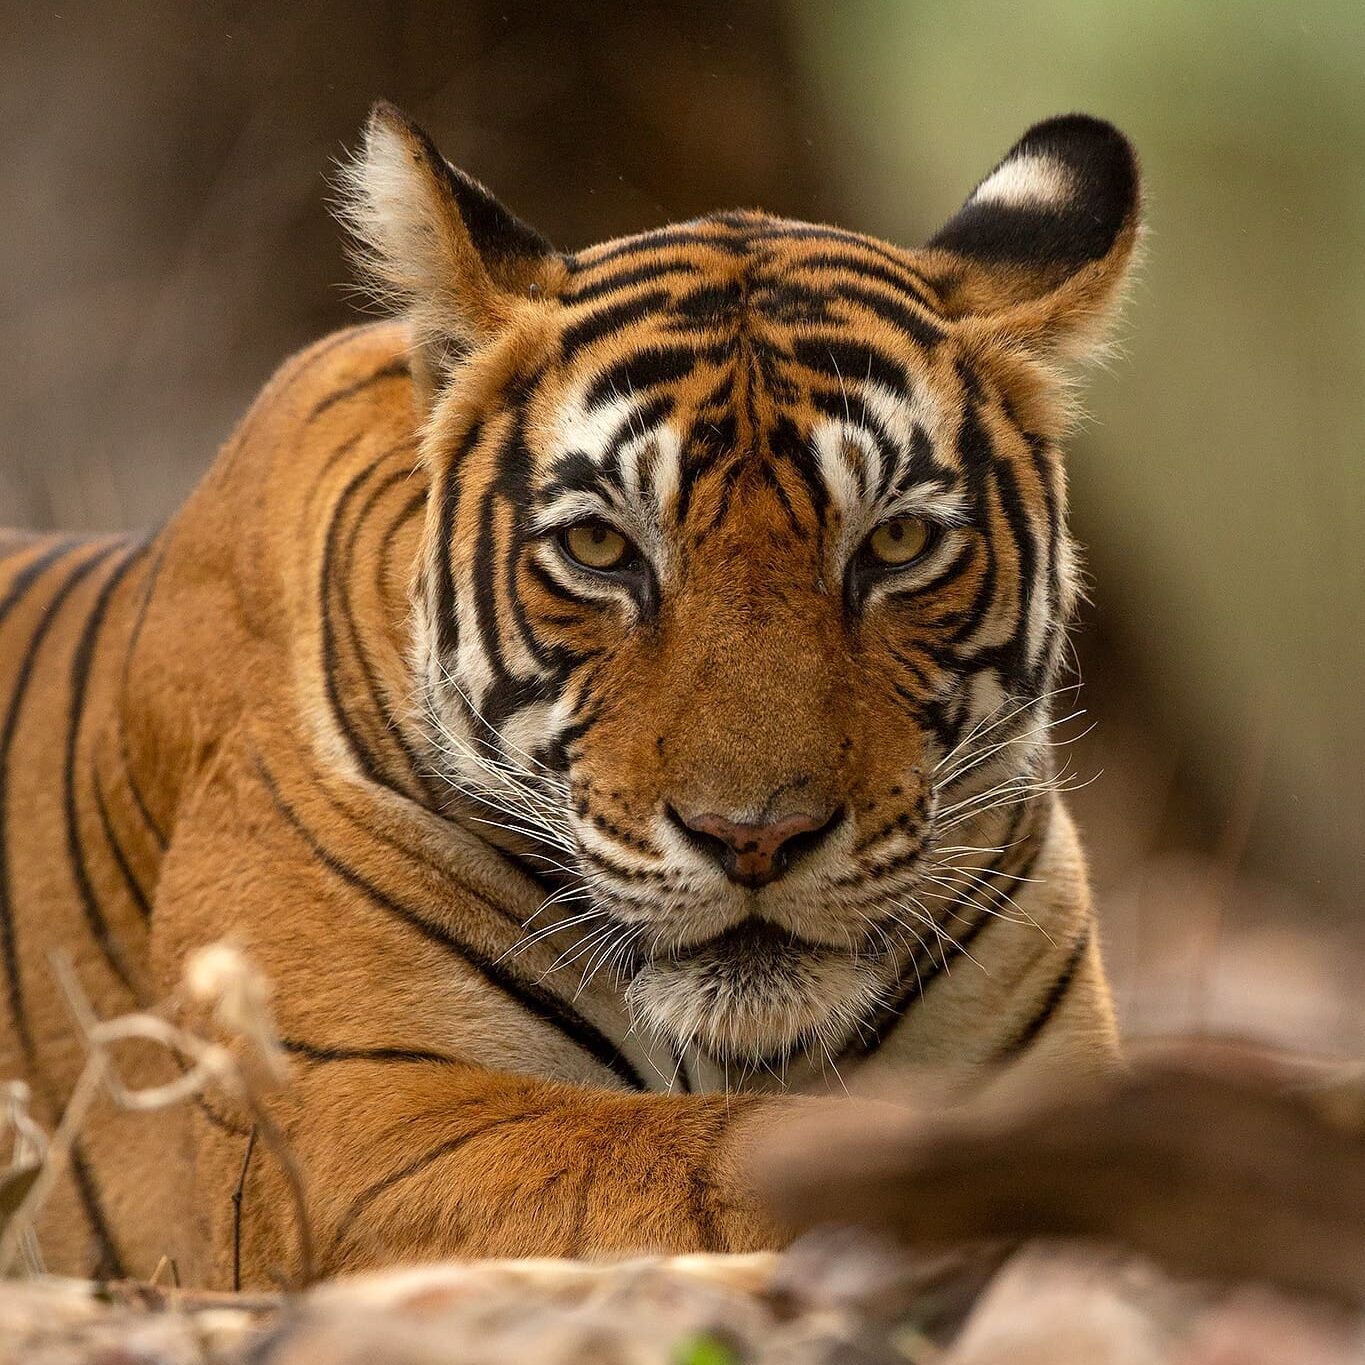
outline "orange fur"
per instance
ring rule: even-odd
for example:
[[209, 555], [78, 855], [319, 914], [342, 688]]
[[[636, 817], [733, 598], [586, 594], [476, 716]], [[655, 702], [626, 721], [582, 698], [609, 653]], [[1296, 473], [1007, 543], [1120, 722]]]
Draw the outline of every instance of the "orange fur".
[[[817, 384], [783, 399], [771, 384], [731, 398], [727, 448], [695, 482], [675, 552], [685, 563], [650, 629], [629, 627], [619, 609], [563, 601], [504, 493], [508, 441], [525, 440], [537, 479], [582, 381], [675, 340], [669, 319], [684, 285], [660, 271], [594, 296], [594, 281], [665, 250], [647, 237], [562, 260], [523, 235], [501, 256], [479, 237], [425, 135], [384, 111], [371, 131], [399, 179], [357, 219], [409, 321], [358, 328], [318, 342], [274, 377], [184, 509], [151, 539], [6, 541], [0, 567], [4, 941], [10, 1027], [0, 1033], [0, 1074], [28, 1076], [49, 1123], [67, 1098], [82, 1059], [47, 965], [53, 950], [69, 951], [99, 1014], [108, 1016], [173, 996], [188, 953], [219, 938], [240, 946], [270, 979], [295, 1079], [273, 1108], [306, 1174], [310, 1216], [324, 1271], [455, 1253], [592, 1255], [633, 1249], [750, 1249], [782, 1238], [746, 1195], [738, 1163], [754, 1133], [809, 1100], [772, 1094], [759, 1071], [739, 1094], [666, 1093], [672, 1063], [697, 1091], [725, 1085], [727, 1046], [787, 1057], [800, 1020], [743, 1011], [699, 1023], [713, 1049], [687, 1063], [632, 1030], [635, 1000], [618, 988], [575, 992], [572, 927], [530, 943], [524, 926], [545, 910], [545, 888], [526, 872], [536, 841], [443, 769], [442, 742], [484, 748], [478, 728], [451, 742], [432, 730], [430, 665], [443, 577], [483, 584], [491, 626], [516, 662], [518, 609], [566, 656], [601, 660], [568, 684], [593, 726], [567, 765], [565, 818], [629, 854], [657, 837], [661, 802], [701, 810], [837, 811], [854, 854], [934, 822], [936, 739], [906, 713], [953, 687], [942, 651], [990, 584], [990, 620], [1022, 633], [1032, 586], [1019, 516], [1061, 538], [1062, 477], [1054, 442], [1067, 418], [1052, 372], [1062, 331], [1088, 327], [1119, 283], [1136, 233], [1136, 200], [1105, 254], [1072, 272], [989, 269], [942, 245], [917, 253], [745, 214], [694, 224], [682, 254], [716, 297], [745, 300], [766, 281], [818, 279], [833, 251], [905, 285], [932, 345], [844, 293], [840, 326], [911, 374], [927, 429], [950, 448], [971, 409], [1025, 512], [991, 492], [961, 540], [961, 569], [928, 606], [886, 608], [851, 635], [847, 599], [825, 581], [842, 514], [819, 507], [797, 463], [742, 464], [785, 421], [805, 437], [824, 421]], [[968, 1086], [1017, 1053], [1032, 1066], [1090, 1070], [1111, 1063], [1116, 1045], [1078, 846], [1043, 765], [1038, 790], [965, 826], [973, 838], [1007, 841], [989, 871], [996, 909], [975, 927], [991, 976], [942, 973], [913, 1013], [906, 998], [877, 1024], [897, 1041], [874, 1057], [849, 1023], [838, 1045], [874, 1069], [937, 1065]], [[215, 1096], [164, 1116], [97, 1113], [41, 1230], [52, 1268], [145, 1274], [167, 1253], [189, 1282], [261, 1284], [296, 1263], [298, 1243], [278, 1167], [254, 1147], [239, 1222], [232, 1202], [250, 1140], [250, 1115]], [[784, 925], [812, 942], [814, 1036], [827, 1026], [817, 982], [865, 970], [855, 945], [868, 905], [823, 892], [781, 902]], [[675, 423], [706, 413], [720, 373], [735, 375], [804, 331], [741, 301], [723, 354], [664, 383]], [[569, 366], [557, 359], [570, 329], [652, 288], [670, 299], [598, 338]], [[889, 923], [901, 983], [938, 966]], [[1051, 936], [1009, 933], [1008, 885]], [[1047, 626], [1059, 632], [1071, 605], [1062, 548]], [[171, 1074], [166, 1058], [128, 1052], [129, 1075], [147, 1083]], [[821, 1089], [819, 1056], [787, 1078], [792, 1089]], [[687, 952], [682, 915], [651, 930]], [[667, 454], [657, 442], [638, 457], [656, 471]], [[762, 242], [762, 270], [733, 245]], [[496, 577], [479, 557], [486, 542], [498, 546]], [[1030, 868], [1046, 889], [1008, 881]]]

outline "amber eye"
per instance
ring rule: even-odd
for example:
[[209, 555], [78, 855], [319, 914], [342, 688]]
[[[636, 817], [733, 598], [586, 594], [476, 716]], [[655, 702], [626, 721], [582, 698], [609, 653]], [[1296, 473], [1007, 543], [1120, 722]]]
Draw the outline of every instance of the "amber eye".
[[592, 570], [607, 571], [622, 567], [635, 556], [634, 548], [625, 536], [604, 523], [597, 521], [587, 521], [569, 527], [560, 534], [560, 542], [566, 554], [577, 563]]
[[931, 527], [919, 517], [904, 517], [888, 521], [875, 529], [866, 541], [866, 551], [876, 563], [889, 567], [901, 567], [909, 564], [923, 553], [932, 539]]

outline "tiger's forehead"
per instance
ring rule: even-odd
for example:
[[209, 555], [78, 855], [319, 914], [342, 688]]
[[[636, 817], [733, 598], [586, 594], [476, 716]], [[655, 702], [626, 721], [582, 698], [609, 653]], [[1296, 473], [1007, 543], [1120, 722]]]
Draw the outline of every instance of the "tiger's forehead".
[[543, 492], [588, 497], [610, 491], [619, 501], [680, 501], [685, 514], [690, 490], [700, 480], [715, 474], [733, 484], [753, 478], [799, 494], [817, 507], [830, 501], [860, 505], [904, 495], [913, 485], [950, 482], [961, 387], [952, 362], [948, 323], [906, 253], [856, 234], [749, 214], [724, 214], [599, 247], [570, 261], [556, 361], [546, 372], [532, 421], [532, 441]]
[[565, 258], [570, 276], [560, 296], [565, 303], [584, 302], [638, 284], [654, 285], [661, 270], [717, 276], [741, 274], [758, 284], [772, 283], [775, 275], [794, 269], [862, 272], [864, 276], [911, 296], [928, 314], [941, 313], [941, 301], [935, 288], [918, 266], [915, 253], [873, 237], [842, 228], [783, 219], [754, 211], [723, 212], [605, 242]]

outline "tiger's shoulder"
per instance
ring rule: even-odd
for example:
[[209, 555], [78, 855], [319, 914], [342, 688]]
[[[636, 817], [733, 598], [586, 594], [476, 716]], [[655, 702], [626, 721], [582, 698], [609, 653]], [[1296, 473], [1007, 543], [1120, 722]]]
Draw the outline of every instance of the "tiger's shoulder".
[[383, 322], [349, 327], [325, 336], [291, 356], [271, 376], [206, 473], [167, 528], [165, 586], [180, 589], [169, 597], [188, 615], [196, 584], [228, 585], [248, 631], [254, 635], [293, 636], [318, 609], [310, 596], [335, 508], [356, 476], [391, 468], [415, 490], [424, 482], [417, 455], [419, 424], [408, 357], [408, 335], [402, 323]]
[[263, 497], [320, 476], [344, 448], [414, 437], [419, 419], [408, 358], [409, 338], [403, 323], [387, 321], [347, 327], [329, 334], [298, 351], [278, 366], [238, 425], [186, 510], [195, 510], [195, 503], [223, 497], [225, 491], [238, 482], [249, 482], [263, 507]]

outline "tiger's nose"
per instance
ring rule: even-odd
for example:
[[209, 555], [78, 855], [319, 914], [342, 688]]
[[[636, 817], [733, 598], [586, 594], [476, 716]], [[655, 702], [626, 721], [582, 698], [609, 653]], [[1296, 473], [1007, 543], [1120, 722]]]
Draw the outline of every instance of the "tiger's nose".
[[683, 830], [692, 844], [715, 860], [732, 881], [751, 888], [762, 887], [782, 876], [797, 859], [817, 847], [842, 820], [842, 808], [822, 815], [795, 814], [770, 823], [735, 822], [714, 812], [685, 817], [670, 806], [667, 814]]

